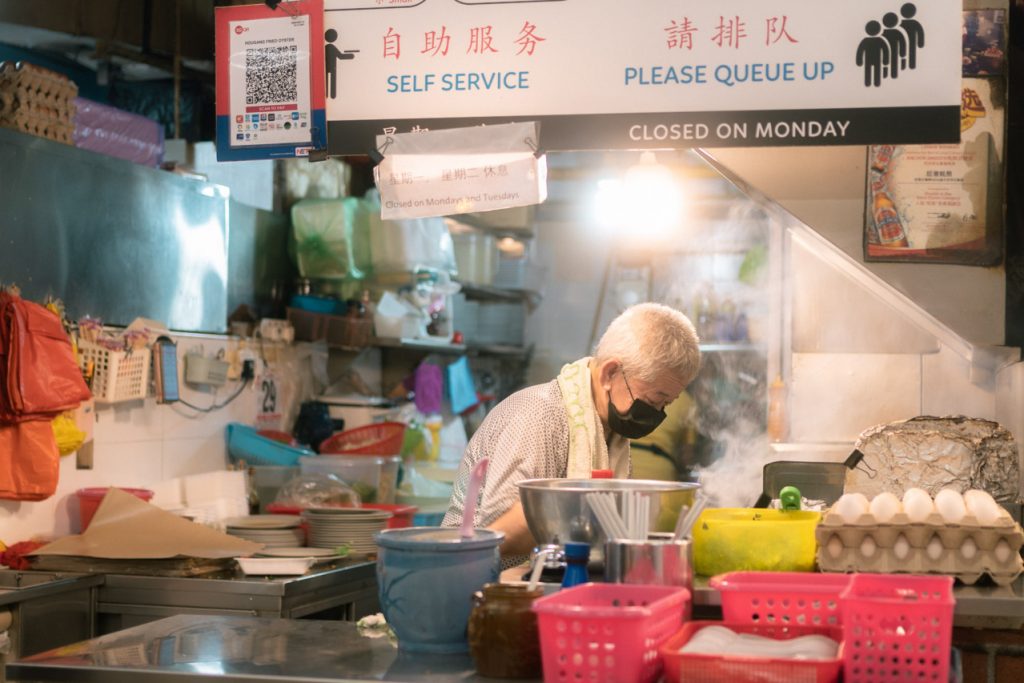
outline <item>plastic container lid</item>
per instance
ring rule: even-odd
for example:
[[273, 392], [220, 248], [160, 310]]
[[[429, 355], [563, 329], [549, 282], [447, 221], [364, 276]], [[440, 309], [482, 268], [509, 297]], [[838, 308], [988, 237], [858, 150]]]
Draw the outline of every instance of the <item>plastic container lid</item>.
[[459, 528], [441, 527], [413, 527], [386, 530], [376, 533], [375, 540], [380, 547], [404, 550], [413, 550], [455, 552], [466, 550], [473, 550], [497, 546], [504, 538], [504, 532], [485, 529], [474, 529], [473, 537], [461, 538]]

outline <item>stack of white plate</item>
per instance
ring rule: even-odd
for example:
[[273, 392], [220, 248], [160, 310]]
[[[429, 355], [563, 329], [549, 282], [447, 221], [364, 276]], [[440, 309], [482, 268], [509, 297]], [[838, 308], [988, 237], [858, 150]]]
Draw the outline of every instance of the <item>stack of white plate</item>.
[[295, 515], [271, 515], [253, 515], [231, 518], [225, 521], [227, 534], [265, 545], [269, 548], [278, 547], [292, 547], [304, 545], [305, 539], [304, 531], [300, 528], [301, 518]]
[[302, 516], [308, 521], [308, 546], [324, 548], [335, 548], [346, 545], [352, 555], [374, 554], [378, 551], [373, 536], [385, 527], [392, 514], [386, 511], [360, 508], [311, 508], [303, 511]]

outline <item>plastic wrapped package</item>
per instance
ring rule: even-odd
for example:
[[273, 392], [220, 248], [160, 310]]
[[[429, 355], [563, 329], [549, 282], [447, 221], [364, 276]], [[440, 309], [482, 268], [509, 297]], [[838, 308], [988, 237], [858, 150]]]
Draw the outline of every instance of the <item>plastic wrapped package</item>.
[[279, 490], [274, 502], [278, 505], [305, 509], [312, 507], [360, 507], [362, 502], [358, 493], [335, 475], [323, 473], [304, 473], [287, 481]]
[[296, 203], [291, 207], [292, 228], [295, 244], [297, 266], [302, 277], [344, 279], [360, 279], [364, 277], [370, 260], [368, 245], [365, 241], [366, 229], [357, 226], [370, 220], [370, 212], [364, 201], [354, 197], [348, 197], [341, 199], [307, 199]]
[[74, 119], [74, 143], [76, 147], [102, 153], [151, 167], [158, 167], [164, 155], [164, 142], [163, 129], [158, 122], [143, 116], [79, 97], [74, 100], [76, 107]]

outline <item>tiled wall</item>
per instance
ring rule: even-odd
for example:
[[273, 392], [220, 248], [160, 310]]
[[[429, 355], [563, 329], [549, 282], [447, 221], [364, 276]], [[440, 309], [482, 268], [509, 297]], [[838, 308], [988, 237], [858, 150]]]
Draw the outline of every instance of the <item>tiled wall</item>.
[[[58, 491], [47, 500], [38, 502], [0, 501], [0, 540], [7, 544], [36, 537], [54, 537], [78, 531], [77, 488], [113, 485], [144, 488], [165, 479], [226, 468], [227, 456], [224, 434], [225, 426], [232, 421], [251, 423], [257, 414], [259, 395], [250, 385], [226, 408], [210, 413], [198, 413], [179, 404], [157, 404], [154, 398], [98, 407], [94, 435], [93, 469], [76, 469], [76, 454], [62, 458]], [[201, 345], [203, 352], [209, 355], [227, 347], [228, 341], [223, 337], [173, 335], [178, 343], [179, 373], [183, 367], [181, 359], [185, 352]], [[223, 402], [238, 386], [231, 379], [214, 394], [181, 384], [183, 399], [201, 407], [211, 405], [215, 395], [217, 402]]]

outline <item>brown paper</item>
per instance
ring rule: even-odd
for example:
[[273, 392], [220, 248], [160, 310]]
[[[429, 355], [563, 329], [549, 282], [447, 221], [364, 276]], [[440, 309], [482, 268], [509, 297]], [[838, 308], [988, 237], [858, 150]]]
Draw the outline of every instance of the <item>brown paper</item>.
[[67, 555], [114, 559], [148, 559], [181, 557], [226, 558], [252, 555], [265, 546], [229, 535], [190, 521], [153, 505], [117, 488], [111, 488], [100, 504], [87, 530], [81, 534], [66, 536], [38, 549], [34, 555]]

